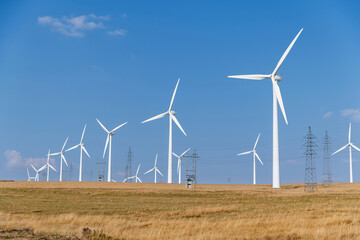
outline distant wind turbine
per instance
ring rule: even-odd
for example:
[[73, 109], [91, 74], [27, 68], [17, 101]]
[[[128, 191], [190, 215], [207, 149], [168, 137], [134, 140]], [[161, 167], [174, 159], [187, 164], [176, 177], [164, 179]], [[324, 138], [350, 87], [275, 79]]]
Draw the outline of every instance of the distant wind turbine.
[[253, 183], [255, 186], [256, 182], [256, 157], [259, 160], [262, 165], [263, 165], [263, 163], [260, 158], [256, 152], [256, 147], [260, 136], [260, 132], [256, 140], [253, 150], [237, 154], [237, 156], [244, 155], [248, 154], [253, 153]]
[[79, 182], [83, 181], [82, 180], [82, 164], [83, 150], [90, 159], [90, 156], [85, 148], [83, 141], [82, 143], [84, 135], [86, 128], [86, 124], [85, 124], [82, 134], [81, 139], [79, 144], [72, 147], [66, 150], [65, 152], [67, 152], [69, 151], [77, 148], [80, 147], [80, 159], [79, 176]]
[[176, 93], [179, 84], [180, 78], [179, 78], [174, 91], [172, 97], [169, 108], [166, 112], [162, 113], [144, 121], [141, 123], [144, 123], [158, 119], [159, 119], [167, 115], [169, 115], [169, 142], [168, 161], [168, 183], [172, 183], [172, 121], [176, 122], [175, 123], [183, 133], [186, 137], [187, 136], [184, 130], [183, 129], [175, 116], [176, 112], [172, 110], [172, 107]]
[[178, 160], [177, 169], [178, 177], [179, 177], [178, 181], [180, 182], [178, 182], [180, 185], [181, 181], [181, 163], [182, 157], [191, 149], [189, 148], [179, 156], [174, 153], [173, 154]]
[[36, 173], [35, 177], [35, 181], [39, 181], [39, 173], [45, 169], [47, 165], [45, 165], [42, 167], [38, 169], [36, 169], [31, 163], [32, 168], [34, 169]]
[[347, 147], [349, 147], [349, 153], [350, 161], [349, 159], [350, 167], [350, 183], [353, 183], [353, 177], [352, 160], [352, 148], [357, 149], [355, 150], [360, 151], [360, 149], [357, 147], [352, 143], [351, 142], [351, 124], [350, 122], [349, 128], [348, 143], [344, 146], [342, 147], [332, 154], [333, 155], [343, 150]]
[[47, 163], [44, 165], [47, 169], [47, 181], [49, 181], [49, 171], [50, 169], [48, 168], [52, 168], [55, 172], [57, 172], [55, 168], [51, 165], [50, 164], [50, 154], [51, 156], [50, 151], [50, 149], [49, 149], [47, 157]]
[[[66, 144], [68, 140], [68, 139], [67, 137], [60, 152], [57, 153], [48, 154], [48, 163], [49, 161], [49, 156], [54, 156], [59, 155], [61, 156], [60, 163], [60, 180], [58, 181], [62, 181], [63, 165], [63, 160], [65, 163], [67, 167], [68, 165], [68, 164], [66, 160], [64, 155], [64, 151]], [[49, 171], [49, 166], [52, 167], [50, 166], [52, 165], [48, 165], [48, 173]], [[50, 151], [48, 152], [50, 153]]]
[[301, 33], [304, 29], [301, 29], [284, 53], [278, 63], [273, 72], [270, 74], [240, 75], [228, 76], [230, 78], [245, 79], [256, 80], [271, 79], [273, 90], [273, 188], [280, 188], [280, 181], [279, 158], [279, 151], [278, 130], [278, 109], [277, 102], [278, 102], [284, 118], [286, 123], [288, 123], [285, 111], [279, 86], [278, 87], [278, 82], [282, 81], [282, 77], [279, 75], [277, 73], [282, 64]]
[[140, 163], [136, 172], [136, 175], [131, 177], [129, 177], [123, 180], [123, 182], [126, 182], [127, 180], [135, 178], [137, 183], [138, 181], [142, 183], [142, 182], [138, 176], [138, 173], [141, 165]]
[[109, 151], [108, 158], [109, 156], [108, 167], [108, 182], [111, 182], [111, 162], [112, 144], [112, 136], [115, 135], [115, 131], [120, 128], [126, 124], [128, 123], [126, 122], [118, 126], [112, 130], [110, 131], [108, 131], [102, 123], [97, 119], [96, 119], [97, 121], [103, 129], [107, 134], [107, 137], [104, 150], [103, 157], [104, 159], [108, 144], [109, 146]]
[[28, 176], [27, 181], [34, 181], [32, 180], [36, 181], [36, 177], [32, 177], [30, 176], [28, 168], [27, 169], [27, 178]]
[[156, 164], [157, 164], [158, 154], [156, 154], [155, 163], [153, 168], [149, 170], [145, 173], [143, 174], [151, 173], [149, 172], [154, 171], [155, 176], [154, 179], [154, 183], [157, 183], [157, 171], [162, 177], [163, 175], [157, 167]]

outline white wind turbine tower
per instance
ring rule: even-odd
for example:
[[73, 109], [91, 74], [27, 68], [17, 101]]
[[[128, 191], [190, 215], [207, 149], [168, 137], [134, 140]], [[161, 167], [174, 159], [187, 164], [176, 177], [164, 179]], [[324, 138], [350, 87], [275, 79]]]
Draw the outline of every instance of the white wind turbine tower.
[[103, 157], [104, 159], [108, 144], [109, 146], [109, 151], [108, 158], [109, 156], [108, 167], [108, 182], [111, 182], [111, 162], [112, 144], [112, 136], [115, 135], [115, 131], [120, 128], [126, 124], [128, 123], [126, 122], [118, 126], [111, 131], [108, 131], [102, 123], [97, 119], [96, 119], [97, 121], [100, 125], [105, 131], [108, 134], [107, 137], [104, 150]]
[[46, 165], [45, 165], [37, 170], [31, 163], [32, 168], [34, 169], [36, 173], [35, 177], [35, 181], [39, 181], [39, 173], [46, 168]]
[[343, 150], [347, 147], [349, 147], [349, 151], [350, 161], [349, 159], [350, 167], [350, 183], [353, 183], [353, 177], [352, 160], [352, 148], [357, 149], [355, 150], [360, 151], [360, 149], [357, 147], [352, 143], [351, 142], [351, 124], [350, 122], [349, 128], [348, 143], [344, 146], [342, 147], [332, 154], [333, 155]]
[[[67, 167], [68, 165], [64, 155], [64, 151], [66, 144], [68, 140], [68, 138], [66, 138], [65, 143], [64, 143], [62, 148], [60, 152], [57, 153], [48, 154], [48, 163], [49, 161], [49, 156], [54, 156], [59, 155], [61, 156], [60, 163], [60, 180], [58, 181], [62, 181], [63, 165], [63, 160], [65, 163]], [[49, 171], [49, 166], [52, 167], [50, 166], [52, 165], [48, 165], [48, 173]], [[50, 153], [50, 151], [48, 152]]]
[[178, 160], [177, 171], [179, 179], [178, 178], [179, 183], [178, 181], [179, 185], [181, 182], [181, 163], [182, 157], [191, 149], [189, 148], [179, 156], [174, 153], [173, 154]]
[[54, 167], [50, 165], [50, 158], [51, 154], [50, 153], [50, 148], [47, 155], [47, 162], [44, 166], [46, 169], [47, 167], [47, 181], [49, 181], [49, 168], [51, 168], [56, 172], [57, 172], [55, 168]]
[[82, 134], [81, 139], [79, 144], [72, 147], [66, 150], [65, 152], [67, 152], [71, 150], [76, 149], [78, 147], [80, 147], [80, 159], [79, 176], [79, 182], [83, 181], [82, 180], [82, 166], [83, 150], [90, 159], [90, 156], [85, 148], [83, 141], [82, 143], [84, 135], [86, 128], [86, 124], [85, 124]]
[[151, 173], [149, 172], [154, 171], [155, 176], [154, 179], [154, 183], [157, 183], [157, 172], [163, 176], [163, 175], [159, 170], [156, 165], [157, 164], [158, 154], [156, 154], [155, 162], [154, 166], [155, 167], [149, 170], [145, 173], [143, 174]]
[[253, 150], [237, 154], [237, 156], [244, 155], [248, 154], [253, 153], [253, 183], [255, 186], [256, 182], [256, 157], [260, 162], [263, 166], [263, 163], [260, 158], [256, 152], [256, 147], [260, 136], [260, 132], [259, 134], [254, 145], [254, 146]]
[[278, 109], [277, 102], [278, 102], [284, 118], [287, 125], [288, 124], [284, 106], [283, 103], [280, 90], [278, 83], [282, 80], [281, 76], [277, 74], [278, 71], [297, 39], [303, 30], [301, 29], [284, 53], [278, 63], [274, 70], [271, 74], [267, 74], [241, 75], [227, 76], [230, 78], [247, 79], [256, 80], [271, 79], [273, 90], [273, 188], [280, 188], [280, 184], [279, 161], [279, 152], [278, 131]]
[[136, 172], [136, 175], [131, 177], [129, 177], [123, 180], [123, 182], [126, 182], [127, 180], [135, 178], [136, 180], [136, 184], [138, 181], [142, 183], [142, 182], [138, 176], [138, 173], [141, 165], [140, 163]]
[[30, 176], [28, 168], [27, 169], [27, 177], [28, 175], [27, 181], [32, 181], [32, 180], [36, 181], [36, 177], [32, 177]]
[[169, 142], [168, 161], [168, 183], [172, 183], [172, 121], [176, 122], [175, 123], [183, 133], [186, 137], [187, 136], [184, 130], [183, 129], [175, 116], [176, 112], [171, 109], [173, 104], [173, 103], [176, 93], [180, 79], [181, 78], [179, 78], [174, 91], [172, 97], [169, 108], [166, 112], [162, 113], [144, 121], [142, 123], [148, 122], [154, 120], [159, 119], [167, 115], [169, 115]]

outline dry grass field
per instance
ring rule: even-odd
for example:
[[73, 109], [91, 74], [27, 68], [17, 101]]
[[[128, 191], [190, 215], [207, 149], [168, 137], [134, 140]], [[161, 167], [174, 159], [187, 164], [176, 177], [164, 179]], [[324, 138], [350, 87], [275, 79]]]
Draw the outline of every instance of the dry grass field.
[[303, 185], [282, 185], [282, 189], [273, 190], [270, 185], [197, 185], [197, 190], [185, 190], [184, 185], [172, 184], [101, 183], [95, 182], [0, 182], [0, 229], [30, 227], [37, 233], [53, 233], [65, 235], [76, 235], [85, 227], [102, 232], [108, 236], [121, 239], [311, 239], [360, 239], [360, 184], [335, 184], [329, 188], [320, 187], [317, 193], [304, 193]]

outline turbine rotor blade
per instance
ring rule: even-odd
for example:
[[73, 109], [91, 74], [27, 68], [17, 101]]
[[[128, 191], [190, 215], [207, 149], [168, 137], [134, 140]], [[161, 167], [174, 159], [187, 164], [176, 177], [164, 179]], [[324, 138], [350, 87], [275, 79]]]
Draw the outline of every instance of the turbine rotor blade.
[[68, 166], [67, 162], [65, 158], [64, 154], [62, 154], [61, 157], [64, 161], [64, 162], [66, 165], [67, 166]]
[[187, 150], [183, 152], [180, 156], [180, 158], [184, 156], [191, 148], [188, 148]]
[[254, 151], [248, 151], [246, 152], [245, 152], [237, 154], [237, 156], [249, 154], [253, 152]]
[[96, 118], [97, 121], [104, 130], [108, 133], [109, 133], [109, 132], [103, 124], [97, 119]]
[[333, 155], [334, 155], [339, 152], [343, 150], [348, 146], [350, 145], [348, 144], [346, 144], [346, 145], [342, 147], [332, 154]]
[[350, 144], [351, 141], [351, 123], [350, 121], [349, 129], [349, 133], [348, 138]]
[[169, 110], [169, 113], [171, 109], [173, 104], [174, 100], [177, 90], [179, 84], [180, 78], [178, 80], [174, 91], [172, 97], [169, 108], [168, 112]]
[[270, 76], [272, 75], [256, 74], [253, 74], [249, 75], [232, 75], [227, 77], [230, 78], [243, 79], [254, 80], [262, 80], [268, 78], [272, 77]]
[[80, 144], [76, 145], [64, 151], [66, 152], [70, 151], [74, 149], [75, 149], [81, 145]]
[[136, 176], [137, 176], [141, 165], [140, 163], [136, 172]]
[[84, 146], [81, 146], [82, 150], [84, 150], [84, 151], [89, 158], [90, 158], [90, 156], [88, 152], [87, 151]]
[[259, 133], [254, 146], [253, 150], [255, 150], [256, 147], [260, 136], [260, 133]]
[[82, 143], [84, 135], [87, 125], [85, 124], [82, 134], [81, 138], [80, 143]]
[[36, 168], [31, 164], [31, 167], [37, 172]]
[[162, 176], [164, 175], [160, 172], [160, 169], [159, 171], [156, 167], [156, 171]]
[[179, 158], [179, 156], [177, 154], [173, 153], [172, 153], [175, 157]]
[[277, 99], [281, 110], [286, 123], [288, 126], [288, 123], [283, 102], [281, 94], [280, 89], [275, 79], [273, 79], [273, 86], [275, 93]]
[[186, 137], [187, 135], [176, 118], [173, 114], [170, 113], [170, 116], [171, 118], [176, 124], [183, 133]]
[[360, 149], [351, 143], [350, 146], [351, 146], [355, 149], [360, 152]]
[[47, 164], [46, 164], [38, 170], [35, 172], [40, 172], [46, 168], [47, 166]]
[[179, 172], [179, 170], [181, 162], [180, 158], [178, 158], [177, 171], [178, 174]]
[[156, 168], [153, 168], [144, 173], [144, 175], [149, 173], [150, 172]]
[[118, 129], [127, 124], [129, 122], [126, 122], [122, 124], [112, 130], [111, 132], [114, 132]]
[[142, 183], [142, 182], [139, 177], [136, 176], [137, 179]]
[[303, 30], [303, 28], [302, 28], [293, 40], [284, 53], [278, 63], [272, 74], [273, 75], [275, 75], [281, 66], [283, 62], [287, 56], [291, 49], [295, 43], [297, 39]]
[[260, 158], [256, 152], [254, 152], [255, 155], [262, 165], [264, 165]]
[[61, 154], [61, 152], [57, 152], [59, 153], [53, 153], [47, 155], [49, 156], [56, 156]]
[[61, 152], [63, 152], [69, 137], [67, 137], [63, 146]]
[[168, 112], [164, 112], [166, 113], [162, 113], [146, 120], [140, 123], [145, 123], [151, 121], [161, 118], [168, 114]]
[[50, 169], [51, 168], [56, 172], [57, 172], [55, 168], [51, 165], [49, 164]]
[[108, 134], [105, 145], [103, 156], [104, 159], [105, 157], [105, 155], [109, 141], [109, 139], [110, 135]]

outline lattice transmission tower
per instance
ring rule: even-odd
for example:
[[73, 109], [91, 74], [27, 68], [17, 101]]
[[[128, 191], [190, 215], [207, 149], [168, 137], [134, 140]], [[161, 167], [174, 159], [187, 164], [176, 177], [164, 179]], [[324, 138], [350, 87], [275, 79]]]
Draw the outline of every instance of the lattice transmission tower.
[[305, 149], [304, 155], [306, 160], [305, 167], [305, 174], [304, 191], [311, 192], [317, 191], [317, 187], [316, 168], [316, 162], [317, 152], [316, 153], [317, 145], [316, 143], [317, 139], [311, 132], [311, 127], [309, 126], [308, 130], [308, 134], [304, 137], [305, 141], [306, 142], [302, 145]]
[[[131, 177], [132, 176], [131, 173], [133, 154], [131, 148], [132, 147], [129, 147], [128, 156], [126, 167], [125, 174], [126, 175], [125, 178]], [[132, 179], [129, 179], [129, 182], [132, 182]]]
[[329, 136], [327, 130], [325, 133], [325, 136], [323, 140], [323, 149], [324, 153], [323, 158], [323, 173], [322, 177], [323, 185], [329, 187], [333, 183], [333, 179], [331, 169], [331, 140]]

